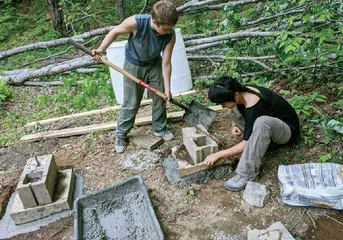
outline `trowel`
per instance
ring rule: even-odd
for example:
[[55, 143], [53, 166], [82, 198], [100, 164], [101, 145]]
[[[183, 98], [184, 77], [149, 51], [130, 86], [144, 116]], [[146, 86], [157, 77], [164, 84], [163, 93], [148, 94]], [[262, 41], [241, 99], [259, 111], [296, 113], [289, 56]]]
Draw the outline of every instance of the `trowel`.
[[[207, 130], [214, 120], [216, 113], [215, 111], [199, 103], [194, 100], [193, 99], [188, 107], [174, 99], [171, 99], [170, 102], [175, 105], [185, 110], [185, 112], [182, 119], [190, 125], [195, 126], [201, 123]], [[144, 87], [153, 93], [161, 97], [165, 100], [167, 100], [167, 96], [162, 92], [154, 88], [150, 85], [134, 76], [128, 72], [122, 69], [109, 61], [102, 56], [101, 61], [102, 63], [114, 69], [135, 82], [140, 85]], [[71, 39], [68, 39], [68, 42], [75, 47], [80, 50], [91, 56], [93, 56], [91, 51], [81, 44]]]

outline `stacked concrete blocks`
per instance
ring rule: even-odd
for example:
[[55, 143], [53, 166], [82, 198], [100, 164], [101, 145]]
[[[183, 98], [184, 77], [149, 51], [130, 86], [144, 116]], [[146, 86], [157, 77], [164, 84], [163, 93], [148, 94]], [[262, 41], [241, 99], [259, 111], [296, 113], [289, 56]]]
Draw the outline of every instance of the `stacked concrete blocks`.
[[57, 167], [52, 154], [38, 157], [30, 158], [27, 162], [21, 176], [16, 190], [23, 204], [24, 208], [30, 208], [35, 207], [38, 205], [43, 205], [47, 204], [52, 203], [53, 199], [53, 195], [58, 172]]
[[62, 211], [71, 209], [73, 205], [73, 196], [75, 177], [72, 169], [62, 171], [58, 171], [53, 155], [51, 154], [28, 159], [21, 176], [15, 193], [14, 200], [10, 214], [13, 221], [18, 225], [40, 219]]
[[58, 179], [54, 196], [54, 200], [52, 203], [44, 205], [31, 208], [24, 208], [23, 204], [18, 194], [15, 195], [13, 205], [11, 210], [10, 215], [15, 224], [18, 225], [26, 223], [40, 219], [57, 213], [63, 211], [72, 209], [73, 205], [73, 194], [75, 181], [75, 177], [72, 169], [69, 169], [58, 172]]
[[[182, 128], [183, 143], [185, 146], [194, 163], [194, 165], [201, 163], [207, 156], [218, 151], [218, 146], [216, 142], [194, 127], [190, 127], [186, 128]], [[209, 134], [206, 130], [202, 125], [198, 125], [199, 128]]]

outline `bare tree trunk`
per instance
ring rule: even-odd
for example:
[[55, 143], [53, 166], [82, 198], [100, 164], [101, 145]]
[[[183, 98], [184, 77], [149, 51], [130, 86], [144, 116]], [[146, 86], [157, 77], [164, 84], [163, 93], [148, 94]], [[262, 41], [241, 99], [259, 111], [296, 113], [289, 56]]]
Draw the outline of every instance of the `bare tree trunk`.
[[23, 85], [24, 82], [31, 78], [37, 78], [43, 76], [47, 76], [68, 71], [82, 67], [99, 64], [93, 60], [91, 56], [85, 56], [73, 60], [64, 62], [59, 64], [49, 65], [44, 67], [37, 70], [29, 69], [22, 69], [10, 71], [4, 71], [3, 74], [5, 76], [0, 76], [0, 81], [4, 81], [11, 85]]
[[50, 14], [52, 19], [53, 25], [55, 30], [60, 32], [63, 36], [66, 36], [67, 34], [66, 27], [64, 23], [63, 11], [62, 10], [59, 5], [59, 0], [46, 0]]
[[123, 0], [117, 0], [117, 8], [118, 14], [121, 20], [123, 21], [125, 18], [124, 10], [123, 5]]
[[[39, 42], [32, 44], [27, 45], [18, 47], [0, 52], [0, 59], [6, 58], [10, 56], [33, 50], [40, 49], [45, 49], [49, 47], [53, 47], [61, 45], [67, 44], [69, 38], [59, 38], [61, 39], [51, 40], [52, 41]], [[104, 34], [107, 33], [115, 27], [116, 26], [108, 26], [108, 27], [92, 30], [76, 36], [71, 37], [75, 40], [78, 40]]]

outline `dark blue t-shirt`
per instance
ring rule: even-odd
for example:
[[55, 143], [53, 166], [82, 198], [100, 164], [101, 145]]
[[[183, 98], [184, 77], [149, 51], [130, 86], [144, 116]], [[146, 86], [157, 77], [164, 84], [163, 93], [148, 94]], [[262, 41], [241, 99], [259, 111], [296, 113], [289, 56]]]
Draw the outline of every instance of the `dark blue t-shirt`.
[[170, 41], [175, 32], [176, 31], [172, 28], [169, 34], [163, 35], [156, 35], [151, 27], [151, 14], [140, 14], [134, 16], [137, 23], [137, 30], [135, 35], [130, 34], [129, 39], [126, 45], [126, 52], [125, 50], [126, 61], [139, 66], [149, 66], [153, 65], [158, 62], [159, 58], [161, 58], [161, 53], [165, 47]]

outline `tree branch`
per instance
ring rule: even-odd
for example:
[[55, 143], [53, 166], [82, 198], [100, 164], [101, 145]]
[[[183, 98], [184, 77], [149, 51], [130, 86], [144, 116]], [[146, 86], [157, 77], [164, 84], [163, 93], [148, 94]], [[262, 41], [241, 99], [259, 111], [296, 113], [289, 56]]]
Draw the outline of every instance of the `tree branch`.
[[0, 76], [0, 81], [4, 81], [8, 83], [8, 84], [17, 85], [21, 85], [27, 80], [31, 78], [35, 78], [43, 76], [47, 76], [68, 71], [82, 67], [98, 64], [98, 63], [93, 60], [91, 56], [85, 56], [77, 59], [75, 59], [71, 61], [67, 61], [60, 64], [54, 65], [50, 65], [37, 70], [27, 69], [8, 71], [3, 72], [5, 76]]
[[[70, 38], [60, 38], [60, 39], [43, 42], [38, 42], [36, 43], [18, 47], [0, 52], [0, 59], [6, 58], [13, 55], [19, 54], [25, 52], [48, 47], [53, 47], [61, 45], [68, 44], [68, 39]], [[79, 40], [92, 37], [94, 36], [101, 35], [107, 33], [115, 27], [116, 26], [108, 26], [108, 27], [92, 30], [76, 36], [70, 37], [75, 40]]]

